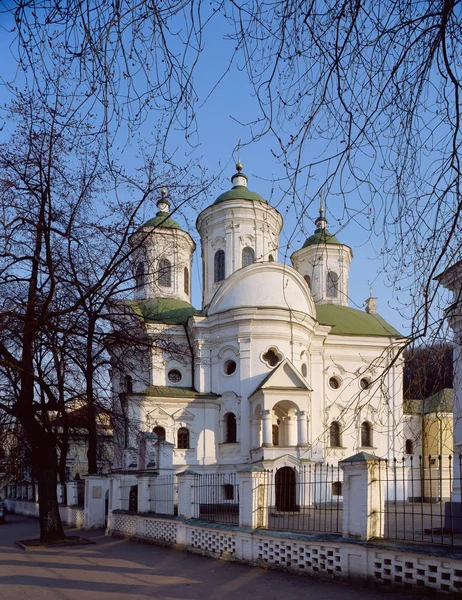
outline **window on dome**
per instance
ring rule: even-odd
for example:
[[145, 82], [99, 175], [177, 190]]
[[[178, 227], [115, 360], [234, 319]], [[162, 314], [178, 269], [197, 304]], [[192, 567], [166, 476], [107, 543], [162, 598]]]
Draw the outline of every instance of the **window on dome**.
[[125, 378], [125, 392], [130, 394], [131, 393], [133, 392], [133, 379], [130, 375], [126, 375]]
[[270, 263], [271, 262], [274, 262], [274, 258], [272, 254], [270, 254], [268, 259]]
[[226, 428], [225, 441], [227, 443], [235, 443], [237, 440], [237, 427], [236, 418], [233, 413], [227, 413], [225, 416], [225, 424]]
[[169, 260], [164, 258], [159, 261], [159, 275], [158, 280], [159, 286], [166, 287], [171, 287], [172, 283], [172, 269], [171, 264]]
[[182, 427], [178, 430], [177, 437], [177, 447], [180, 449], [189, 449], [190, 440], [190, 436], [188, 428]]
[[333, 298], [339, 297], [338, 296], [338, 274], [333, 271], [329, 271], [327, 277], [327, 296]]
[[215, 253], [214, 260], [214, 282], [219, 282], [225, 280], [225, 252], [221, 249]]
[[333, 421], [330, 426], [329, 431], [330, 442], [329, 445], [334, 448], [337, 447], [341, 447], [341, 430], [340, 423], [336, 421]]
[[158, 442], [162, 442], [165, 441], [166, 437], [166, 433], [164, 428], [160, 426], [156, 426], [153, 430], [153, 433], [157, 435]]
[[372, 447], [372, 425], [368, 422], [366, 421], [361, 424], [361, 447]]
[[188, 295], [189, 295], [189, 290], [190, 286], [189, 279], [189, 271], [187, 267], [184, 267], [184, 293]]
[[135, 276], [135, 284], [137, 289], [142, 288], [145, 284], [145, 264], [144, 262], [140, 262], [137, 266]]
[[242, 267], [245, 267], [250, 265], [254, 263], [255, 261], [255, 254], [253, 248], [249, 247], [245, 247], [242, 252]]

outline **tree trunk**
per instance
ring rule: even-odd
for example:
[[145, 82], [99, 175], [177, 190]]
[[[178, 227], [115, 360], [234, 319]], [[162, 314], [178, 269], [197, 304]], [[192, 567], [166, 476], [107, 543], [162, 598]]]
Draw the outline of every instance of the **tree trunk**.
[[57, 477], [58, 473], [55, 446], [53, 440], [48, 439], [45, 435], [40, 447], [40, 451], [37, 457], [34, 457], [35, 469], [37, 477], [39, 494], [40, 539], [42, 543], [66, 539], [65, 536], [60, 516], [57, 495]]

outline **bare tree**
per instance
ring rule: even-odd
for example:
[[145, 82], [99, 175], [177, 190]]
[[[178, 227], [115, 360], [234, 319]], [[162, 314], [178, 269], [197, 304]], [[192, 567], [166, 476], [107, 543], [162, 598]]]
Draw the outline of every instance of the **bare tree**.
[[[376, 254], [384, 264], [396, 293], [396, 308], [413, 317], [412, 336], [421, 339], [441, 323], [433, 318], [441, 302], [434, 276], [460, 257], [461, 170], [460, 165], [461, 126], [460, 120], [461, 38], [458, 0], [429, 0], [419, 3], [388, 0], [373, 3], [354, 0], [318, 2], [244, 0], [240, 2], [166, 2], [159, 5], [128, 0], [114, 4], [70, 1], [58, 6], [35, 0], [4, 4], [4, 10], [15, 19], [15, 51], [22, 69], [31, 69], [37, 86], [44, 85], [37, 72], [38, 61], [50, 64], [64, 56], [69, 69], [79, 74], [75, 85], [104, 109], [99, 113], [103, 123], [117, 125], [126, 120], [130, 128], [137, 127], [150, 111], [167, 109], [170, 123], [181, 124], [190, 143], [193, 138], [197, 96], [193, 81], [210, 26], [218, 22], [234, 45], [232, 60], [246, 75], [255, 91], [260, 115], [250, 123], [241, 123], [246, 144], [270, 135], [273, 155], [285, 168], [286, 180], [278, 184], [291, 201], [298, 225], [289, 242], [304, 229], [304, 217], [321, 191], [327, 200], [327, 212], [339, 230], [352, 220], [382, 243]], [[222, 65], [222, 78], [229, 72], [229, 61]]]

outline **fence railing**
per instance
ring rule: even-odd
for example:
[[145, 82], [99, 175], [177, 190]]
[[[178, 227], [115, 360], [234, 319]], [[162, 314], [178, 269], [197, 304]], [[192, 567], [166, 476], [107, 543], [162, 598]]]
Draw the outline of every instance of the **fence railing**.
[[[378, 471], [380, 479], [380, 489], [383, 496], [383, 510], [379, 515], [385, 539], [393, 540], [427, 542], [448, 545], [462, 545], [462, 520], [460, 512], [460, 498], [456, 504], [451, 496], [455, 483], [460, 490], [460, 472], [462, 456], [441, 455], [413, 457], [412, 455], [398, 459], [380, 461], [381, 467]], [[454, 480], [454, 472], [459, 473]], [[453, 462], [458, 461], [455, 468]]]
[[77, 483], [77, 506], [82, 507], [84, 507], [85, 501], [85, 481], [83, 480], [78, 480]]
[[149, 492], [150, 490], [149, 502], [154, 512], [158, 514], [173, 515], [178, 515], [178, 486], [176, 474], [169, 474], [167, 475], [161, 475], [155, 478], [150, 485]]
[[213, 522], [231, 524], [239, 524], [239, 487], [235, 473], [224, 473], [222, 474], [202, 474], [195, 477], [193, 489], [193, 501], [197, 508], [196, 513], [200, 519]]
[[267, 471], [264, 485], [265, 491], [264, 497], [268, 513], [267, 524], [269, 529], [292, 531], [342, 533], [343, 508], [343, 473], [338, 466], [314, 463], [303, 466], [297, 471], [289, 467], [284, 467], [275, 471]]

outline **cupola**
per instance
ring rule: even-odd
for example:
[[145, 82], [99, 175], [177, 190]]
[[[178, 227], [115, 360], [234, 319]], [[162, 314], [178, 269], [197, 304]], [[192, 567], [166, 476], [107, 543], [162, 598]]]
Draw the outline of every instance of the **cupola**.
[[181, 229], [180, 225], [170, 216], [170, 205], [166, 190], [162, 188], [161, 197], [156, 203], [158, 211], [155, 216], [144, 223], [130, 239], [130, 244], [134, 250], [132, 256], [135, 281], [135, 300], [144, 300], [160, 298], [170, 298], [190, 302], [191, 294], [191, 283], [190, 279], [192, 260], [195, 244], [190, 235]]
[[262, 196], [248, 189], [248, 177], [242, 172], [243, 166], [239, 160], [235, 172], [231, 178], [232, 188], [219, 196], [212, 205], [203, 210], [197, 220], [197, 227], [201, 240], [203, 276], [203, 308], [207, 307], [221, 284], [234, 272], [247, 267], [254, 262], [277, 261], [279, 236], [282, 226], [282, 218], [278, 211], [270, 206]]
[[321, 204], [319, 215], [315, 221], [316, 228], [313, 235], [309, 236], [301, 249], [292, 254], [291, 259], [294, 268], [302, 274], [313, 296], [314, 301], [319, 304], [334, 304], [348, 307], [348, 290], [349, 268], [350, 262], [353, 257], [352, 251], [348, 246], [341, 244], [337, 238], [327, 230], [328, 221], [324, 215], [324, 210]]

